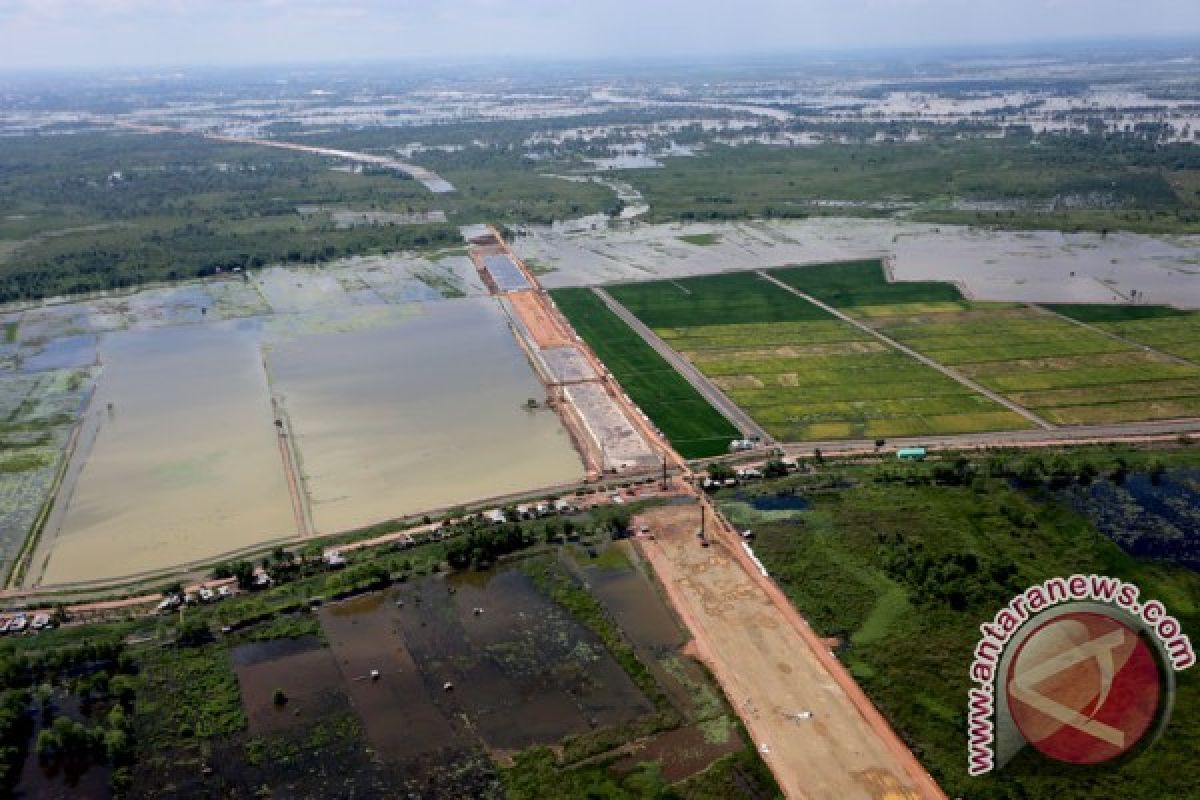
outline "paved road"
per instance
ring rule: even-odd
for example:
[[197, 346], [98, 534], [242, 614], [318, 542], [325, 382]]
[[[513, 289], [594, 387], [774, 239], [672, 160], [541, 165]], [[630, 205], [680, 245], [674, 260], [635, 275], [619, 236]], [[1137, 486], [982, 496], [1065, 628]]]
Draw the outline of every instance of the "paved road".
[[803, 299], [918, 361], [1016, 413], [1042, 429], [1053, 430], [1055, 426], [1023, 407], [981, 385], [955, 370], [945, 366], [885, 335], [858, 320], [819, 300], [777, 279], [761, 270], [755, 270], [758, 275], [794, 295]]
[[150, 133], [173, 133], [187, 135], [196, 135], [215, 141], [279, 148], [338, 158], [400, 172], [408, 175], [434, 193], [445, 193], [457, 191], [452, 184], [430, 169], [385, 156], [295, 143], [271, 139], [263, 139], [202, 132], [119, 120], [110, 120], [118, 127], [139, 130]]
[[[1200, 436], [1200, 418], [1106, 425], [1061, 427], [1051, 430], [1007, 431], [939, 436], [888, 438], [887, 450], [911, 446], [921, 446], [931, 449], [959, 450], [990, 447], [1027, 447], [1166, 440], [1185, 435]], [[810, 455], [815, 448], [827, 455], [857, 454], [874, 451], [874, 441], [867, 439], [854, 440], [835, 440], [788, 443], [781, 446], [791, 455]]]
[[677, 353], [638, 318], [600, 287], [593, 287], [592, 292], [598, 297], [619, 317], [670, 364], [715, 408], [748, 438], [756, 437], [767, 444], [773, 441], [767, 432], [689, 362]]

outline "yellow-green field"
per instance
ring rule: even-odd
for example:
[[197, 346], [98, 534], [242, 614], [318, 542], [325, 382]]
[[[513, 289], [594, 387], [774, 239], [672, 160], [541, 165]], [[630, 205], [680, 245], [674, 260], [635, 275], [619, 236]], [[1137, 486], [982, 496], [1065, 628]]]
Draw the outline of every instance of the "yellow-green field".
[[751, 273], [613, 287], [610, 292], [723, 390], [773, 436], [784, 441], [961, 433], [1029, 427], [1025, 419]]
[[[1025, 304], [970, 302], [952, 284], [935, 282], [889, 283], [878, 260], [775, 269], [773, 277], [830, 305], [1057, 425], [1107, 424], [1200, 416], [1200, 364], [1179, 360], [1200, 357], [1200, 315], [1141, 307], [1052, 307], [1058, 314]], [[1030, 421], [753, 273], [729, 274], [610, 287], [611, 294], [693, 364], [777, 439], [787, 441], [932, 435], [1029, 428]], [[1078, 326], [1060, 313], [1086, 323]]]
[[1188, 417], [1200, 414], [1200, 369], [1100, 334], [1032, 309], [991, 309], [977, 305], [970, 310], [936, 315], [876, 317], [870, 323], [882, 332], [955, 369], [1056, 424], [1094, 424]]
[[1161, 306], [1118, 306], [1062, 305], [1050, 307], [1055, 311], [1100, 329], [1177, 356], [1200, 363], [1200, 313], [1183, 311]]
[[[966, 302], [949, 284], [888, 284], [878, 262], [855, 262], [846, 264], [776, 270], [775, 277], [858, 318], [870, 326], [1024, 406], [1054, 425], [1100, 424], [1200, 416], [1200, 368], [1069, 321], [1041, 309], [1015, 304]], [[1056, 306], [1052, 310], [1181, 356], [1200, 350], [1196, 342], [1200, 329], [1196, 316], [1169, 310], [1159, 313], [1142, 307]]]

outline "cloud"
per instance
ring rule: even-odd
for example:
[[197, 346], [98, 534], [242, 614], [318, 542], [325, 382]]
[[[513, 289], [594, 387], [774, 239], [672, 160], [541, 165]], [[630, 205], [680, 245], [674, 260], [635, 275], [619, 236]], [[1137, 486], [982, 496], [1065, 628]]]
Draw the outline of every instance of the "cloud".
[[0, 0], [0, 66], [259, 63], [263, 62], [511, 56], [550, 57], [714, 55], [867, 47], [1012, 42], [1055, 39], [1200, 34], [1200, 4], [1194, 0], [947, 0], [616, 0], [588, 4], [558, 0], [101, 0]]

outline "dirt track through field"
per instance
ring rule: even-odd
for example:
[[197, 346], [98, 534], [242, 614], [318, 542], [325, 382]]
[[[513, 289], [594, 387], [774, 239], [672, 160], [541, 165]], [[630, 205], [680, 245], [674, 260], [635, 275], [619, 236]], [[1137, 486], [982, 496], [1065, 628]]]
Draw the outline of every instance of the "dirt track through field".
[[734, 533], [723, 527], [713, 511], [706, 509], [709, 547], [703, 547], [696, 535], [700, 522], [699, 505], [687, 504], [651, 509], [636, 521], [647, 524], [655, 537], [640, 544], [694, 638], [695, 651], [710, 667], [749, 730], [756, 747], [788, 797], [840, 800], [910, 800], [945, 797], [844, 669], [776, 587], [758, 573]]
[[1056, 427], [1024, 407], [1017, 404], [1006, 397], [985, 387], [956, 370], [946, 366], [880, 332], [849, 315], [791, 286], [761, 270], [757, 270], [756, 274], [767, 281], [825, 311], [904, 354], [956, 381], [964, 386], [1023, 417], [1043, 430], [1052, 430]]
[[593, 287], [592, 292], [615, 314], [620, 318], [702, 395], [706, 400], [747, 438], [755, 438], [768, 444], [773, 441], [772, 437], [740, 407], [731, 400], [696, 367], [667, 344], [635, 315], [622, 305], [603, 288]]

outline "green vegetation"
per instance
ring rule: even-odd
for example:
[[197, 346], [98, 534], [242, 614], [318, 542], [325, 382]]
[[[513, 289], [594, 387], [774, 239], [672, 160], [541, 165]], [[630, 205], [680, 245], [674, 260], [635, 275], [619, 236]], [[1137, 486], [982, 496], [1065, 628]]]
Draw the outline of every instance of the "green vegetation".
[[[801, 217], [820, 214], [886, 214], [895, 209], [916, 206], [919, 220], [1007, 227], [1097, 231], [1122, 229], [1149, 232], [1188, 232], [1200, 230], [1200, 200], [1180, 178], [1200, 167], [1200, 158], [1188, 144], [1156, 147], [1106, 136], [1043, 136], [1035, 147], [1027, 137], [953, 139], [950, 135], [930, 142], [834, 144], [792, 148], [710, 146], [702, 156], [669, 160], [662, 169], [628, 170], [623, 177], [643, 193], [651, 207], [650, 221], [745, 219], [760, 217]], [[954, 200], [1007, 204], [1012, 210], [992, 211], [956, 210]], [[821, 205], [832, 200], [843, 205]]]
[[[96, 131], [68, 136], [8, 137], [0, 159], [0, 302], [38, 298], [53, 294], [118, 289], [152, 281], [186, 279], [234, 269], [250, 269], [274, 263], [314, 264], [349, 255], [444, 247], [461, 242], [456, 225], [470, 222], [519, 223], [543, 222], [606, 210], [614, 198], [604, 187], [553, 180], [517, 157], [491, 156], [486, 163], [451, 163], [445, 174], [459, 191], [438, 196], [395, 171], [368, 169], [356, 174], [331, 170], [338, 160], [269, 148], [213, 142], [196, 137]], [[409, 213], [443, 209], [450, 219], [446, 224], [372, 225], [339, 229], [328, 213], [299, 213], [301, 205]]]
[[514, 766], [503, 771], [504, 784], [509, 800], [538, 800], [551, 796], [565, 800], [594, 800], [599, 797], [608, 800], [726, 800], [733, 797], [753, 797], [772, 800], [781, 796], [774, 787], [774, 781], [769, 771], [747, 742], [747, 748], [740, 752], [720, 759], [702, 773], [672, 786], [663, 778], [657, 764], [652, 762], [639, 764], [628, 772], [620, 773], [613, 771], [608, 764], [591, 764], [568, 770], [557, 769], [554, 754], [549, 748], [534, 748], [517, 755]]
[[1165, 306], [1078, 304], [1042, 304], [1047, 308], [1055, 312], [1079, 321], [1090, 323], [1113, 323], [1137, 320], [1159, 319], [1183, 316], [1190, 316], [1189, 312]]
[[[967, 432], [1028, 427], [1026, 421], [982, 396], [752, 273], [738, 273], [613, 287], [612, 294], [699, 369], [779, 440], [809, 440]], [[797, 271], [828, 296], [845, 295], [849, 286], [860, 292], [881, 272], [877, 261], [782, 270], [781, 277]], [[915, 287], [908, 296], [928, 296], [931, 302], [945, 302], [943, 286]]]
[[871, 259], [773, 270], [771, 274], [779, 280], [824, 302], [839, 308], [888, 305], [893, 304], [958, 304], [965, 308], [964, 297], [953, 283], [934, 281], [908, 282], [889, 282], [879, 259]]
[[[596, 213], [618, 214], [622, 204], [605, 186], [548, 177], [546, 171], [579, 168], [583, 153], [560, 152], [536, 163], [522, 157], [523, 140], [536, 130], [573, 123], [564, 119], [455, 124], [413, 128], [403, 136], [467, 145], [461, 152], [420, 152], [412, 160], [436, 170], [458, 187], [455, 193], [435, 195], [401, 173], [369, 167], [357, 172], [330, 169], [345, 163], [316, 155], [174, 135], [150, 135], [121, 131], [86, 131], [67, 136], [9, 136], [0, 155], [0, 301], [40, 298], [49, 294], [119, 289], [150, 281], [176, 280], [274, 263], [315, 264], [347, 255], [442, 247], [456, 243], [459, 224], [486, 221], [502, 225], [538, 224]], [[1069, 135], [1031, 139], [1017, 134], [1003, 139], [937, 137], [922, 143], [862, 143], [793, 148], [711, 146], [698, 157], [669, 159], [664, 169], [626, 171], [624, 176], [648, 198], [651, 221], [803, 217], [811, 214], [882, 215], [904, 208], [922, 220], [1022, 228], [1183, 232], [1200, 230], [1200, 195], [1195, 188], [1199, 162], [1192, 146], [1176, 144], [1151, 145], [1137, 137]], [[368, 225], [339, 229], [328, 209], [403, 213], [446, 212], [446, 224]], [[305, 141], [390, 154], [400, 139], [394, 130], [365, 130], [307, 136]], [[700, 247], [717, 243], [716, 234], [684, 234], [681, 240]], [[587, 119], [650, 120], [656, 114], [621, 112]], [[1000, 211], [962, 210], [960, 200], [1010, 206]], [[481, 138], [494, 146], [473, 146]]]
[[[703, 773], [688, 779], [673, 788], [682, 800], [724, 800], [744, 794], [747, 786], [775, 787], [774, 778], [743, 731], [743, 739], [748, 747], [740, 753], [727, 756], [716, 762]], [[781, 797], [777, 789], [773, 788], [769, 792], [758, 795], [766, 800]]]
[[[328, 714], [253, 733], [232, 657], [242, 645], [289, 637], [323, 641], [318, 611], [324, 602], [418, 579], [450, 568], [481, 569], [515, 558], [556, 604], [594, 634], [655, 708], [630, 722], [604, 726], [565, 738], [549, 754], [545, 769], [513, 784], [535, 787], [533, 796], [560, 796], [560, 786], [577, 787], [580, 798], [618, 787], [617, 797], [718, 797], [728, 785], [749, 786], [756, 796], [774, 797], [773, 782], [753, 752], [733, 738], [736, 725], [718, 690], [698, 665], [678, 653], [650, 653], [629, 639], [599, 599], [579, 579], [581, 569], [634, 569], [605, 539], [624, 528], [645, 500], [622, 508], [600, 508], [586, 514], [490, 525], [476, 515], [455, 514], [457, 522], [442, 528], [445, 539], [407, 547], [392, 545], [344, 552], [350, 564], [337, 570], [320, 560], [320, 547], [293, 553], [281, 548], [261, 560], [276, 581], [272, 588], [243, 591], [219, 602], [192, 604], [167, 616], [138, 618], [118, 625], [69, 626], [4, 641], [0, 647], [0, 745], [7, 768], [0, 777], [14, 786], [26, 752], [35, 747], [49, 766], [107, 765], [116, 796], [156, 797], [165, 785], [187, 796], [213, 784], [239, 796], [286, 785], [300, 796], [328, 796], [351, 767], [362, 786], [404, 793], [448, 769], [446, 786], [498, 780], [498, 770], [484, 754], [438, 754], [446, 763], [402, 766], [406, 777], [396, 778], [397, 763], [365, 757], [368, 747], [359, 718], [345, 705]], [[631, 741], [674, 733], [691, 724], [713, 737], [713, 768], [681, 781], [664, 779], [657, 766], [631, 764], [624, 747]], [[311, 710], [312, 698], [268, 685], [259, 699], [289, 718]], [[66, 693], [95, 709], [76, 716], [49, 712], [40, 735], [29, 712]], [[584, 545], [600, 549], [601, 558], [571, 556], [580, 535]], [[245, 575], [249, 561], [217, 566], [222, 575]], [[182, 590], [177, 582], [161, 588], [169, 594]], [[537, 760], [537, 749], [518, 758]], [[675, 696], [696, 699], [677, 706]]]
[[959, 371], [1057, 424], [1085, 424], [1193, 416], [1200, 412], [1200, 367], [1180, 363], [1032, 309], [1005, 309], [976, 304], [964, 312], [914, 314], [872, 318], [871, 324], [888, 335]]
[[721, 237], [720, 233], [699, 233], [697, 234], [690, 234], [682, 235], [677, 237], [680, 241], [697, 246], [711, 246], [716, 244], [720, 241]]
[[[886, 462], [877, 466], [827, 465], [817, 473], [755, 487], [756, 494], [795, 489], [812, 503], [809, 509], [757, 519], [755, 552], [818, 632], [851, 642], [841, 656], [871, 697], [951, 797], [978, 798], [1074, 797], [1152, 798], [1198, 796], [1200, 777], [1189, 754], [1200, 729], [1200, 679], [1194, 670], [1178, 674], [1178, 695], [1168, 731], [1148, 752], [1127, 763], [1068, 773], [1029, 749], [996, 776], [969, 779], [966, 773], [966, 712], [969, 664], [981, 625], [1023, 588], [1054, 576], [1096, 572], [1135, 582], [1147, 597], [1159, 597], [1189, 632], [1200, 628], [1200, 576], [1190, 570], [1131, 558], [1097, 532], [1096, 527], [1055, 500], [1050, 487], [1119, 477], [1158, 462], [1195, 468], [1200, 458], [1193, 450], [1150, 452], [1098, 448], [1049, 454], [1007, 454], [905, 465]], [[722, 506], [737, 499], [729, 493], [717, 496]], [[1031, 460], [1055, 466], [1030, 470]]]
[[36, 453], [18, 453], [7, 457], [3, 457], [0, 461], [0, 473], [17, 473], [40, 469], [51, 464], [53, 460], [49, 454], [42, 452]]
[[[543, 557], [524, 561], [519, 566], [538, 587], [598, 637], [639, 688], [655, 705], [656, 713], [635, 724], [616, 729], [601, 729], [565, 740], [559, 750], [536, 746], [517, 755], [512, 766], [503, 770], [504, 785], [510, 798], [676, 798], [680, 800], [748, 796], [771, 798], [780, 796], [773, 779], [713, 682], [703, 669], [676, 653], [632, 643], [616, 623], [609, 611], [561, 561]], [[683, 732], [699, 736], [707, 745], [719, 745], [726, 754], [698, 773], [673, 784], [660, 773], [660, 764], [646, 753], [647, 761], [636, 762], [622, 751], [624, 743], [637, 738], [653, 751], [655, 734], [669, 736]], [[624, 557], [609, 569], [634, 569]], [[670, 695], [664, 687], [674, 685]], [[618, 549], [610, 545], [605, 552]]]
[[1056, 312], [1134, 341], [1200, 364], [1200, 313], [1183, 311], [1165, 306], [1131, 306], [1053, 305], [1047, 307]]
[[193, 739], [214, 739], [240, 732], [246, 724], [237, 683], [229, 658], [228, 650], [219, 646], [184, 646], [145, 652], [140, 659], [144, 688], [137, 705], [137, 716], [148, 754], [164, 752], [171, 746], [187, 745]]
[[504, 771], [505, 789], [509, 800], [537, 800], [552, 795], [563, 800], [590, 800], [594, 798], [611, 798], [615, 800], [664, 800], [673, 796], [655, 764], [645, 764], [625, 775], [614, 774], [607, 765], [586, 766], [564, 771], [556, 768], [556, 760], [550, 748], [535, 748], [523, 752], [517, 756], [513, 767]]
[[657, 281], [609, 287], [610, 294], [652, 329], [680, 327], [727, 325], [750, 323], [792, 322], [830, 319], [825, 312], [798, 299], [752, 273], [729, 273], [674, 281]]
[[[888, 283], [879, 262], [855, 262], [848, 264], [773, 270], [778, 279], [861, 319], [879, 331], [960, 372], [1056, 424], [1096, 424], [1200, 415], [1200, 366], [1189, 366], [1022, 305], [966, 302], [953, 285], [945, 283]], [[1149, 307], [1121, 307], [1071, 306], [1071, 315], [1140, 342], [1157, 345], [1177, 355], [1200, 354], [1198, 316]]]
[[739, 431], [720, 414], [648, 344], [605, 306], [603, 302], [588, 289], [561, 289], [552, 293], [555, 302], [579, 334], [602, 360], [636, 404], [645, 412], [684, 458], [701, 458], [727, 453], [730, 440], [740, 437]]
[[50, 772], [63, 771], [69, 776], [80, 774], [93, 764], [106, 764], [111, 768], [109, 786], [118, 797], [129, 783], [129, 766], [133, 760], [135, 735], [131, 713], [140, 684], [135, 663], [118, 638], [101, 633], [94, 638], [61, 646], [20, 647], [6, 642], [0, 653], [0, 752], [0, 792], [8, 796], [15, 785], [36, 724], [37, 732], [34, 748], [40, 764]]

